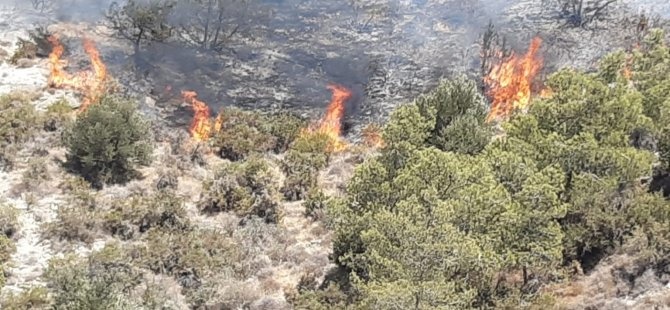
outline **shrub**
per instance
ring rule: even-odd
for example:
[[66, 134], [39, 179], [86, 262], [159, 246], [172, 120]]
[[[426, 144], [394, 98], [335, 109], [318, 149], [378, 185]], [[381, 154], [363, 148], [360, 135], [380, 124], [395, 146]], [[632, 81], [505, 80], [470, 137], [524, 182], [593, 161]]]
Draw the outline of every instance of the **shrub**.
[[100, 222], [98, 217], [99, 213], [89, 208], [83, 208], [77, 205], [68, 205], [66, 206], [60, 206], [57, 211], [56, 219], [52, 222], [46, 223], [44, 233], [47, 238], [51, 238], [55, 237], [61, 241], [79, 241], [89, 244], [93, 242], [98, 234]]
[[0, 232], [8, 238], [12, 238], [16, 233], [19, 229], [18, 216], [18, 210], [11, 205], [7, 204], [0, 204]]
[[50, 305], [51, 301], [48, 295], [48, 290], [43, 287], [33, 287], [16, 294], [10, 294], [3, 298], [2, 302], [0, 302], [0, 306], [2, 309], [11, 310], [48, 309]]
[[182, 287], [188, 290], [196, 290], [201, 287], [202, 279], [219, 275], [230, 268], [238, 259], [238, 248], [232, 240], [220, 232], [212, 230], [195, 230], [184, 232], [176, 232], [158, 228], [150, 230], [146, 237], [146, 245], [137, 246], [134, 251], [134, 261], [156, 273], [171, 275], [179, 282]]
[[3, 264], [9, 260], [16, 249], [13, 241], [4, 235], [0, 235], [0, 262]]
[[263, 130], [271, 135], [275, 137], [275, 143], [273, 149], [274, 153], [284, 153], [289, 147], [298, 137], [301, 131], [308, 124], [305, 120], [289, 113], [278, 113], [269, 115], [263, 123]]
[[263, 153], [271, 149], [274, 144], [274, 137], [271, 135], [261, 130], [261, 125], [264, 120], [260, 114], [245, 111], [233, 108], [223, 112], [224, 118], [220, 131], [215, 135], [213, 145], [219, 149], [219, 153], [221, 157], [235, 161], [243, 159], [253, 154]]
[[22, 184], [24, 189], [28, 191], [34, 191], [40, 187], [43, 183], [51, 179], [51, 177], [48, 171], [48, 159], [45, 157], [38, 157], [32, 159], [28, 162], [28, 166], [22, 175]]
[[316, 220], [323, 218], [328, 202], [328, 198], [322, 191], [315, 187], [310, 190], [307, 195], [304, 203], [305, 209], [305, 215], [312, 218]]
[[72, 115], [73, 109], [71, 105], [67, 101], [65, 98], [61, 98], [60, 100], [48, 106], [45, 114], [44, 123], [44, 130], [49, 131], [56, 131], [61, 128], [69, 124], [73, 119]]
[[126, 99], [113, 96], [106, 96], [97, 104], [91, 105], [63, 134], [63, 143], [68, 150], [68, 166], [87, 180], [98, 187], [105, 183], [117, 183], [127, 181], [135, 175], [135, 169], [138, 165], [149, 164], [151, 151], [148, 126], [136, 109], [135, 105]]
[[38, 47], [36, 43], [20, 38], [16, 44], [17, 48], [15, 52], [9, 60], [10, 63], [16, 65], [20, 59], [33, 59], [37, 57]]
[[115, 204], [109, 212], [105, 214], [103, 227], [110, 233], [123, 239], [130, 239], [138, 233], [144, 233], [155, 227], [167, 230], [181, 231], [190, 230], [191, 226], [185, 209], [183, 200], [168, 191], [161, 191], [149, 197], [134, 197], [127, 201], [122, 201]]
[[30, 103], [30, 99], [27, 94], [16, 93], [0, 96], [0, 168], [8, 168], [12, 166], [14, 161], [14, 157], [20, 148], [20, 145], [33, 137], [36, 131], [36, 126], [38, 122], [38, 116], [34, 108]]
[[317, 186], [318, 172], [327, 165], [328, 157], [326, 154], [317, 152], [302, 152], [294, 150], [290, 150], [286, 154], [281, 163], [282, 169], [286, 176], [283, 186], [281, 190], [285, 198], [292, 201], [304, 199], [309, 189]]
[[203, 212], [212, 213], [233, 211], [240, 216], [246, 216], [255, 215], [265, 219], [266, 221], [276, 223], [281, 219], [277, 203], [274, 198], [276, 189], [273, 183], [274, 177], [271, 172], [270, 168], [264, 160], [257, 158], [253, 158], [244, 162], [227, 165], [220, 169], [211, 180], [206, 181], [203, 186], [204, 190], [198, 206]]
[[54, 309], [127, 309], [134, 308], [128, 297], [129, 293], [140, 283], [141, 275], [128, 261], [122, 249], [118, 245], [112, 244], [86, 258], [81, 258], [74, 255], [69, 255], [62, 258], [52, 259], [44, 275], [45, 279], [52, 294]]

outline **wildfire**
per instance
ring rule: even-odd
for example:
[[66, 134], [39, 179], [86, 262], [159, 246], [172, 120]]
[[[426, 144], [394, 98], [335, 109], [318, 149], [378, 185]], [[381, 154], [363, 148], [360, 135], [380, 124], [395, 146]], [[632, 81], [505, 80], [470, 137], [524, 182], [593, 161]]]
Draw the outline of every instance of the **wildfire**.
[[[198, 141], [206, 141], [211, 136], [212, 130], [212, 124], [210, 118], [210, 110], [207, 104], [197, 99], [197, 93], [194, 91], [182, 91], [182, 95], [185, 101], [190, 104], [194, 111], [194, 116], [189, 131], [194, 138]], [[220, 129], [222, 119], [221, 119], [220, 114], [217, 118], [216, 128]]]
[[64, 52], [64, 47], [57, 36], [53, 35], [48, 38], [48, 40], [52, 46], [52, 50], [49, 56], [50, 74], [48, 81], [50, 87], [59, 88], [66, 88], [81, 92], [84, 97], [80, 109], [81, 111], [85, 110], [90, 104], [98, 100], [104, 92], [105, 82], [107, 78], [107, 70], [93, 41], [86, 39], [83, 40], [83, 46], [86, 53], [90, 58], [92, 66], [92, 70], [79, 72], [72, 74], [67, 73], [64, 69], [67, 63], [61, 59]]
[[527, 108], [530, 102], [532, 83], [542, 66], [542, 60], [537, 56], [542, 41], [538, 36], [531, 41], [529, 49], [525, 55], [519, 56], [513, 53], [500, 63], [493, 66], [491, 71], [484, 79], [487, 89], [487, 93], [490, 97], [492, 101], [491, 108], [486, 121], [491, 121], [498, 118], [508, 116], [513, 110]]
[[345, 150], [347, 148], [347, 144], [340, 138], [342, 121], [344, 116], [345, 108], [345, 103], [353, 96], [350, 90], [343, 86], [335, 84], [330, 84], [326, 87], [332, 92], [332, 97], [326, 113], [322, 119], [308, 128], [304, 133], [319, 133], [328, 136], [331, 143], [330, 147], [336, 152]]

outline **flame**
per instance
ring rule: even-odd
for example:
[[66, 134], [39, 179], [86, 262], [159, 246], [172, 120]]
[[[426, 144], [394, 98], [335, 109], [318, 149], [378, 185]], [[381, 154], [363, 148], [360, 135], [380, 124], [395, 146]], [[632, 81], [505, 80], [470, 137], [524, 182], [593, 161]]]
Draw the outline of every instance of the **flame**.
[[343, 86], [335, 84], [330, 84], [326, 87], [333, 93], [325, 115], [320, 121], [306, 129], [302, 134], [310, 134], [317, 133], [326, 135], [330, 141], [330, 147], [332, 151], [337, 152], [345, 150], [347, 146], [346, 142], [340, 137], [341, 131], [342, 120], [344, 116], [345, 108], [345, 103], [353, 96], [350, 90]]
[[208, 140], [211, 134], [212, 126], [210, 118], [210, 110], [208, 106], [204, 102], [197, 100], [197, 93], [194, 91], [182, 91], [182, 95], [185, 101], [190, 104], [194, 111], [194, 116], [189, 131], [194, 138], [198, 141], [203, 141]]
[[[539, 37], [535, 37], [531, 42], [529, 49], [525, 55], [519, 56], [513, 53], [500, 63], [493, 66], [491, 72], [483, 79], [488, 89], [487, 93], [490, 97], [492, 101], [491, 109], [487, 118], [487, 122], [498, 118], [508, 116], [513, 110], [527, 108], [530, 102], [532, 83], [542, 66], [542, 60], [537, 56], [542, 41]], [[503, 55], [500, 51], [497, 55]]]
[[215, 120], [214, 127], [215, 132], [220, 132], [223, 124], [223, 116], [221, 112], [220, 111]]
[[82, 93], [84, 97], [79, 111], [84, 111], [90, 104], [98, 100], [103, 94], [105, 90], [105, 82], [107, 78], [107, 69], [100, 56], [100, 54], [93, 41], [89, 39], [83, 39], [83, 45], [84, 49], [91, 61], [92, 67], [92, 71], [84, 71], [73, 74], [67, 73], [64, 69], [67, 63], [61, 59], [64, 52], [64, 47], [57, 36], [53, 35], [47, 38], [52, 46], [52, 50], [49, 56], [50, 75], [48, 81], [49, 87], [71, 89]]
[[385, 146], [385, 143], [381, 135], [379, 126], [374, 124], [370, 124], [365, 128], [363, 129], [362, 134], [365, 145], [372, 148], [380, 148]]

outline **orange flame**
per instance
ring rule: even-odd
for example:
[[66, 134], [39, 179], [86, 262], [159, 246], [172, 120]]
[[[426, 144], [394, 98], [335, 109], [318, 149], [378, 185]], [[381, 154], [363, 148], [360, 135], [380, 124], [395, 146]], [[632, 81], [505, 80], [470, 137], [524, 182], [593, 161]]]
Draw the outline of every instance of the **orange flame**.
[[535, 37], [531, 42], [529, 49], [526, 54], [521, 57], [513, 53], [507, 58], [499, 64], [493, 66], [492, 71], [483, 79], [488, 89], [487, 93], [490, 97], [492, 101], [491, 108], [486, 121], [491, 121], [495, 119], [508, 116], [513, 110], [527, 108], [530, 103], [532, 83], [542, 66], [542, 61], [537, 55], [542, 41], [539, 37]]
[[107, 77], [107, 70], [105, 65], [101, 59], [100, 54], [96, 47], [94, 42], [88, 39], [83, 40], [84, 50], [91, 60], [92, 66], [92, 71], [85, 71], [74, 74], [67, 73], [64, 69], [66, 62], [61, 60], [64, 52], [64, 47], [57, 36], [53, 35], [48, 38], [48, 40], [52, 46], [52, 50], [49, 56], [50, 72], [48, 83], [50, 87], [59, 88], [68, 88], [83, 93], [83, 98], [80, 111], [84, 111], [90, 104], [98, 100], [104, 92], [104, 88]]
[[182, 91], [182, 95], [185, 101], [190, 104], [194, 111], [194, 117], [190, 127], [189, 131], [194, 138], [198, 141], [203, 141], [208, 140], [211, 134], [212, 126], [210, 118], [210, 110], [208, 106], [204, 102], [197, 100], [197, 93], [194, 91]]
[[314, 124], [307, 129], [303, 134], [317, 133], [324, 134], [329, 138], [331, 150], [335, 152], [343, 151], [347, 148], [347, 144], [340, 138], [342, 121], [344, 116], [345, 108], [345, 103], [353, 96], [350, 90], [343, 86], [335, 84], [330, 84], [326, 87], [332, 92], [332, 97], [325, 115], [318, 123]]

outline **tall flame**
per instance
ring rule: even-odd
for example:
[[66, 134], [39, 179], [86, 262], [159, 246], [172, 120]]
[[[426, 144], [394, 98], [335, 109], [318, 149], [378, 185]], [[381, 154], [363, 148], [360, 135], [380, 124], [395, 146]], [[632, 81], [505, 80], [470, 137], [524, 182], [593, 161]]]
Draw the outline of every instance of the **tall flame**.
[[318, 123], [314, 124], [307, 129], [305, 133], [318, 133], [326, 135], [329, 138], [331, 150], [336, 152], [345, 150], [347, 148], [347, 144], [340, 138], [341, 132], [342, 121], [345, 111], [345, 103], [353, 96], [350, 90], [343, 86], [335, 84], [330, 84], [326, 87], [333, 93], [325, 115]]
[[107, 78], [107, 70], [105, 65], [101, 59], [100, 54], [96, 47], [94, 42], [88, 39], [83, 40], [84, 50], [91, 60], [92, 66], [92, 71], [84, 71], [73, 74], [67, 73], [64, 69], [66, 62], [61, 59], [64, 52], [64, 47], [57, 36], [53, 35], [47, 38], [52, 46], [52, 50], [49, 56], [50, 75], [48, 81], [49, 87], [72, 89], [81, 93], [84, 97], [81, 105], [80, 110], [84, 110], [92, 103], [98, 100], [104, 93], [105, 82]]
[[190, 104], [195, 113], [189, 130], [192, 136], [198, 141], [206, 141], [211, 136], [212, 126], [210, 118], [210, 110], [207, 104], [197, 99], [198, 94], [194, 91], [182, 91], [182, 95], [185, 101]]
[[530, 102], [532, 83], [542, 66], [542, 60], [537, 56], [542, 41], [539, 37], [535, 37], [531, 42], [530, 46], [526, 54], [522, 56], [518, 56], [513, 53], [500, 63], [493, 66], [491, 72], [483, 78], [487, 88], [487, 93], [492, 101], [491, 108], [486, 121], [491, 121], [495, 119], [508, 116], [513, 110], [527, 108]]

